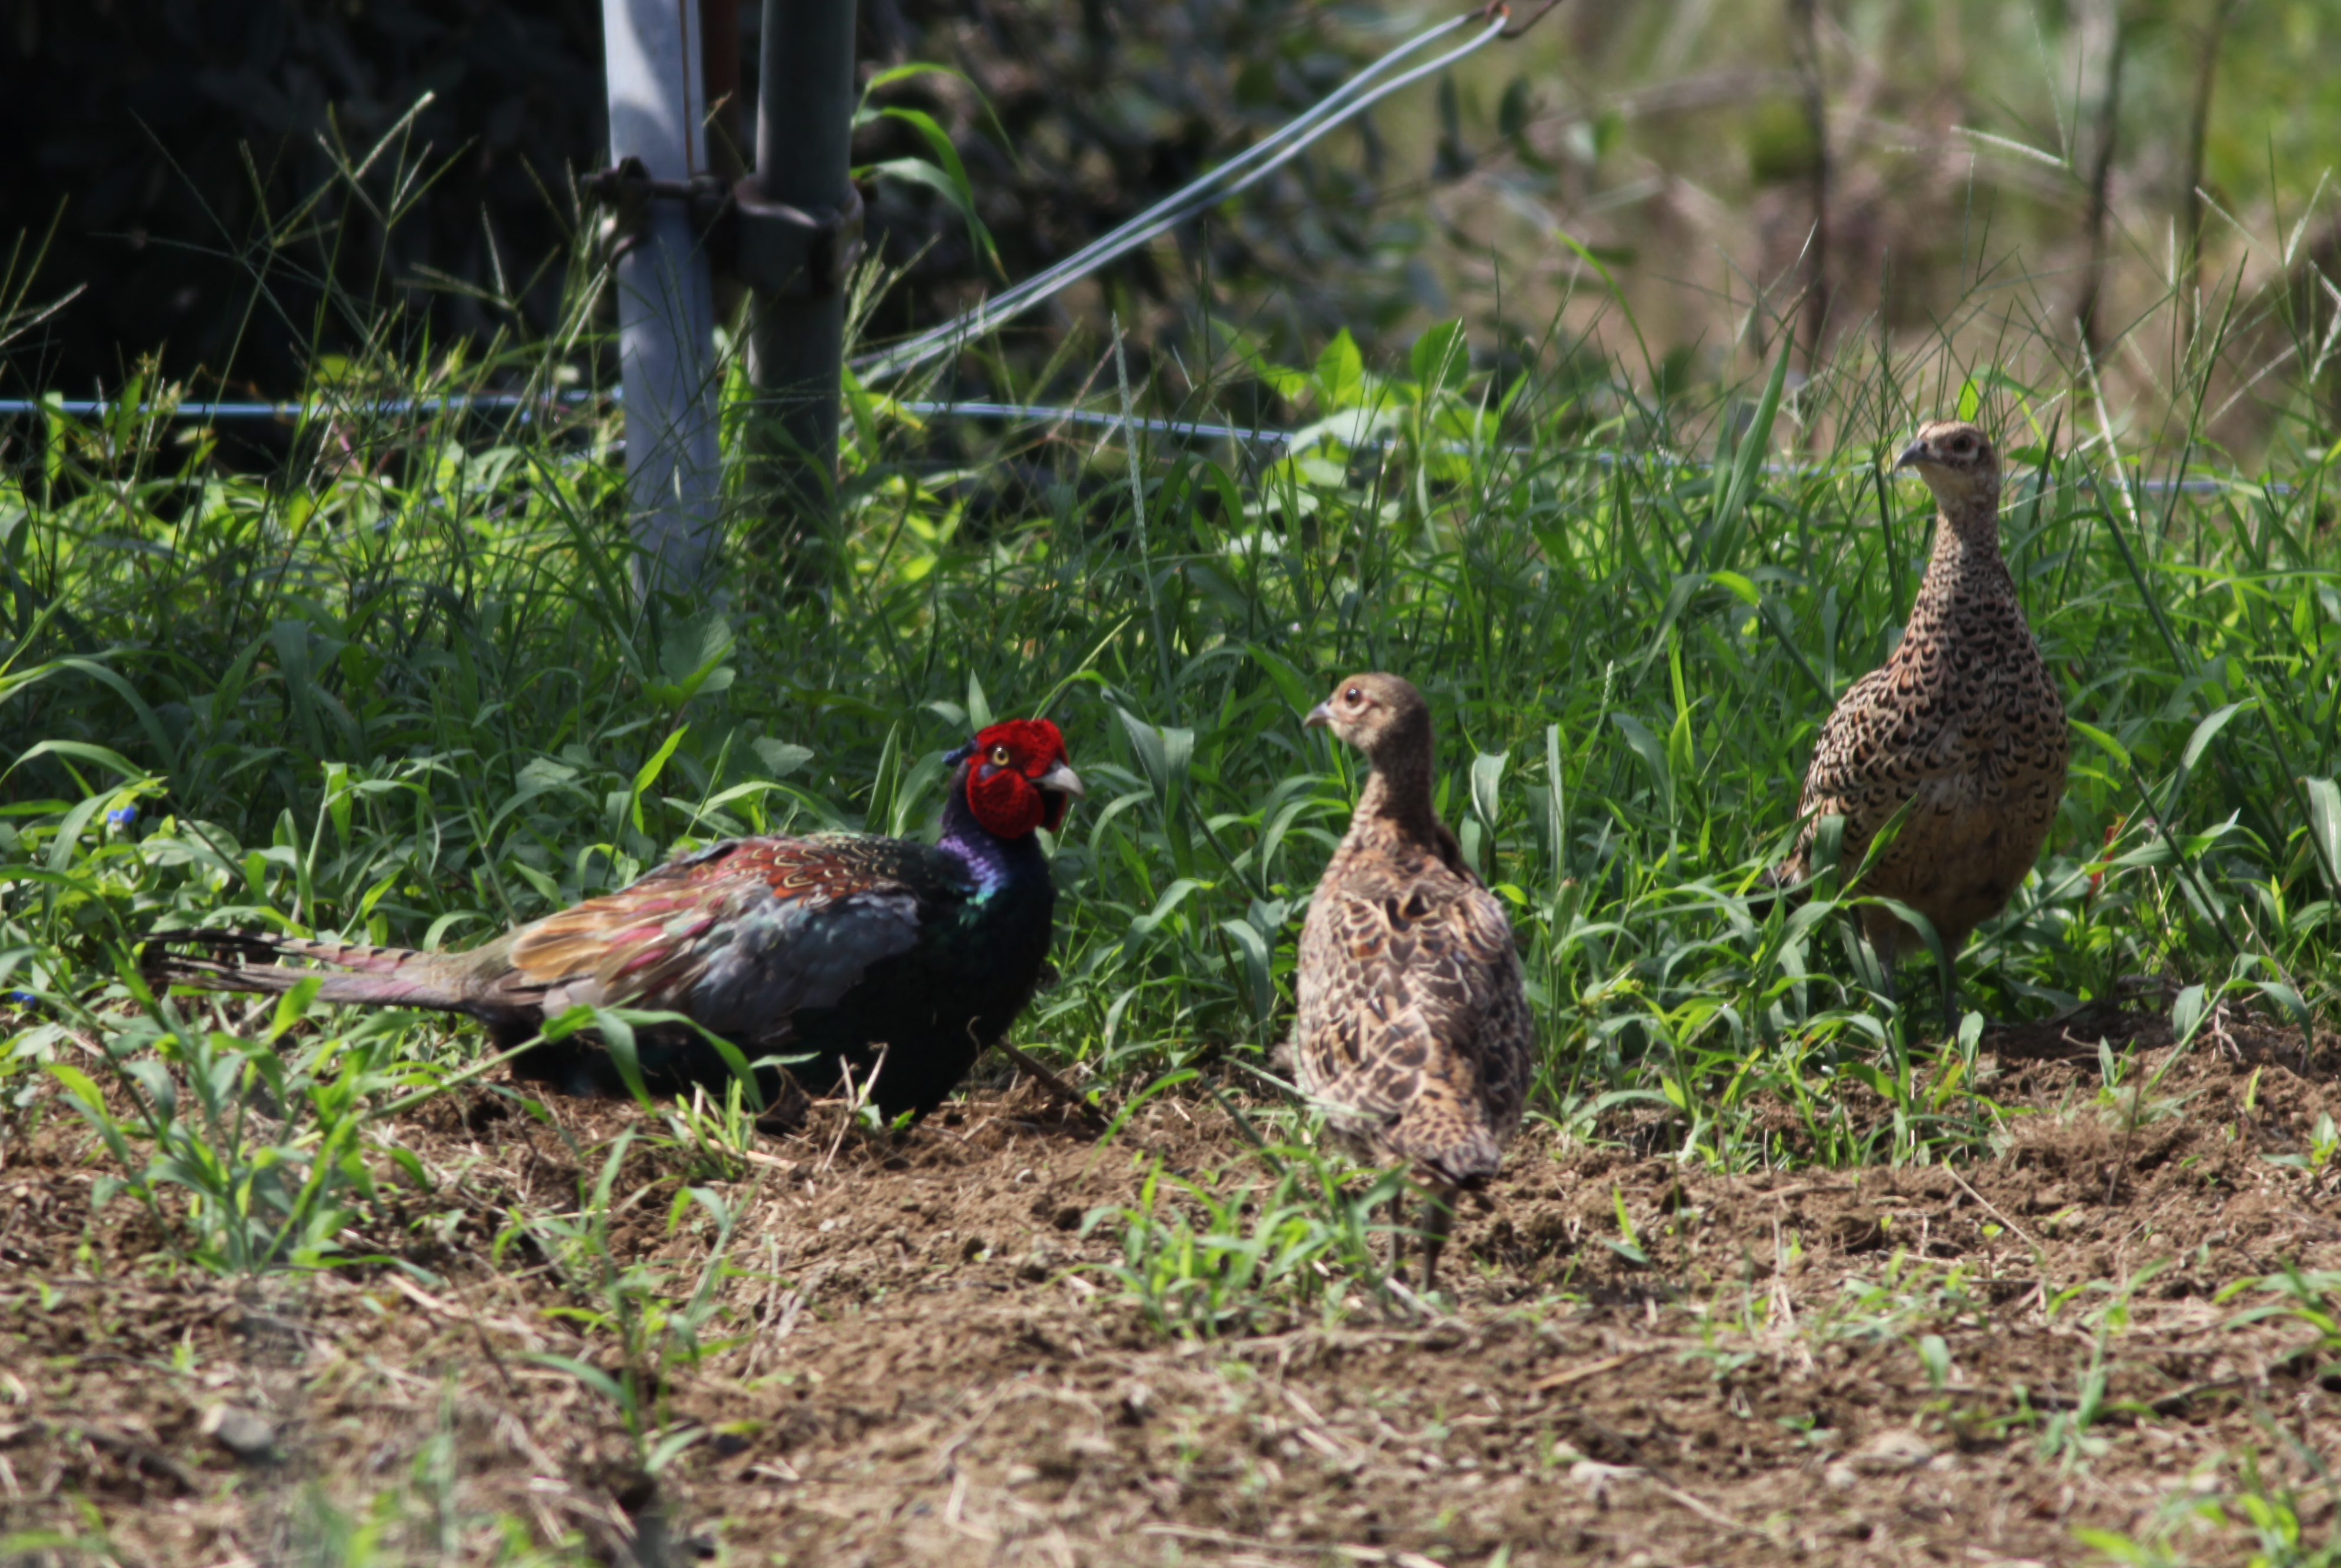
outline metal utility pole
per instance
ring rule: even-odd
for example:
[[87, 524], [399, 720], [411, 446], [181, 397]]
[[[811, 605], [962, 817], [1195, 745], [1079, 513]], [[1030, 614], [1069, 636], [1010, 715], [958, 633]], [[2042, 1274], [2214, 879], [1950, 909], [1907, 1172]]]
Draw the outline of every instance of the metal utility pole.
[[843, 326], [843, 282], [861, 249], [862, 203], [847, 174], [853, 95], [854, 0], [763, 0], [755, 171], [734, 190], [739, 273], [752, 290], [748, 369], [759, 404], [750, 422], [751, 486], [782, 527], [782, 547], [794, 555], [818, 535], [833, 505]]
[[712, 361], [712, 307], [708, 259], [691, 207], [679, 201], [648, 199], [644, 181], [690, 184], [706, 169], [699, 0], [603, 0], [611, 141], [621, 243], [616, 278], [630, 511], [636, 544], [635, 581], [639, 590], [705, 593], [718, 544], [717, 385]]

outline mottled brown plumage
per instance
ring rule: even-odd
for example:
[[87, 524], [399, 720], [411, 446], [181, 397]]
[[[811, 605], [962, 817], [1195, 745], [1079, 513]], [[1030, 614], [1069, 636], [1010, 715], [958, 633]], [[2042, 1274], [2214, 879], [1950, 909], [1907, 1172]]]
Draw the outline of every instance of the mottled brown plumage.
[[1451, 1213], [1452, 1192], [1491, 1176], [1523, 1114], [1533, 1033], [1510, 929], [1500, 906], [1463, 864], [1453, 836], [1437, 820], [1432, 805], [1433, 733], [1428, 707], [1415, 688], [1393, 675], [1367, 673], [1348, 679], [1306, 719], [1367, 753], [1373, 768], [1346, 836], [1320, 879], [1301, 935], [1292, 1055], [1301, 1089], [1328, 1108], [1330, 1131], [1369, 1158], [1410, 1161], [1435, 1190], [1426, 1218], [1424, 1285], [1429, 1289]]
[[[2063, 706], [2026, 622], [1998, 543], [1999, 462], [1986, 435], [1970, 422], [1943, 421], [1922, 427], [1896, 466], [1916, 468], [1938, 506], [1933, 552], [1902, 640], [1887, 662], [1853, 685], [1829, 715], [1807, 776], [1800, 812], [1811, 819], [1778, 876], [1783, 882], [1805, 879], [1816, 825], [1828, 813], [1845, 819], [1841, 865], [1858, 867], [1878, 832], [1908, 802], [1908, 815], [1857, 891], [1898, 899], [1928, 918], [1951, 960], [1975, 928], [2000, 909], [2034, 865], [2062, 797], [2069, 742]], [[1885, 964], [1923, 944], [1915, 928], [1880, 907], [1864, 909], [1863, 927]], [[1943, 976], [1947, 1027], [1957, 1027], [1956, 987], [1948, 971]]]

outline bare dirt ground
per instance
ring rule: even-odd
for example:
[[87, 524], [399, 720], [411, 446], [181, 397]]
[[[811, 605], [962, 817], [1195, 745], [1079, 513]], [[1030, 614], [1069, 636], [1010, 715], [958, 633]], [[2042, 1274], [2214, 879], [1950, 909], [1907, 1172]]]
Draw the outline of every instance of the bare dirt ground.
[[[1106, 1143], [1029, 1089], [988, 1090], [895, 1140], [848, 1132], [835, 1107], [718, 1181], [632, 1106], [553, 1101], [542, 1124], [491, 1092], [438, 1102], [392, 1128], [433, 1181], [382, 1202], [347, 1240], [374, 1263], [239, 1285], [168, 1262], [143, 1210], [88, 1204], [106, 1157], [73, 1117], [20, 1114], [0, 1141], [0, 1559], [12, 1563], [515, 1562], [563, 1539], [603, 1561], [862, 1563], [1960, 1563], [2091, 1561], [2087, 1530], [2169, 1540], [2176, 1559], [2239, 1563], [2262, 1546], [2237, 1494], [2289, 1497], [2299, 1546], [2332, 1540], [2331, 1471], [2341, 1444], [2341, 1345], [2296, 1315], [2243, 1316], [2281, 1298], [2244, 1281], [2341, 1266], [2335, 1165], [2316, 1169], [2316, 1119], [2341, 1114], [2341, 1043], [2327, 1037], [2304, 1077], [2299, 1036], [2246, 1023], [2197, 1044], [2135, 1105], [2101, 1092], [2096, 1038], [2137, 1037], [2139, 1082], [2169, 1055], [2159, 1020], [2107, 1017], [1993, 1036], [1991, 1097], [2010, 1112], [2004, 1152], [1971, 1165], [1726, 1176], [1531, 1129], [1485, 1199], [1468, 1199], [1442, 1282], [1452, 1310], [1421, 1316], [1366, 1301], [1249, 1336], [1181, 1342], [1149, 1328], [1111, 1275], [1120, 1228], [1084, 1217], [1129, 1205], [1157, 1160], [1191, 1175], [1258, 1173], [1219, 1103], [1158, 1098]], [[630, 1126], [598, 1242], [568, 1240], [615, 1138]], [[736, 1218], [725, 1268], [706, 1267], [716, 1228], [690, 1183], [720, 1194]], [[666, 1330], [704, 1286], [695, 1360]], [[618, 1397], [633, 1367], [639, 1442]]]

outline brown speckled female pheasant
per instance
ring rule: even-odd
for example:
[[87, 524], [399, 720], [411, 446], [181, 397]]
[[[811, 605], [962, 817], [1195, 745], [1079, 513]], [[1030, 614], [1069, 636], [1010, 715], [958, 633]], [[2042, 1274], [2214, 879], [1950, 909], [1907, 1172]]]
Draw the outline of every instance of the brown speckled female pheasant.
[[[1915, 468], [1938, 505], [1934, 550], [1903, 638], [1888, 661], [1855, 684], [1831, 712], [1806, 778], [1800, 812], [1812, 819], [1777, 877], [1783, 884], [1806, 878], [1815, 824], [1827, 813], [1845, 819], [1841, 863], [1850, 870], [1868, 851], [1872, 839], [1907, 801], [1909, 814], [1857, 891], [1901, 900], [1933, 923], [1947, 958], [1942, 981], [1946, 1029], [1957, 1028], [1956, 955], [1974, 928], [2000, 910], [2036, 861], [2063, 793], [2068, 747], [2067, 726], [2059, 696], [2034, 643], [1999, 549], [1997, 515], [2001, 485], [1999, 461], [1984, 432], [1969, 422], [1944, 422], [1924, 425], [1895, 466]], [[1924, 944], [1913, 927], [1874, 905], [1863, 910], [1863, 928], [1885, 965]]]
[[1373, 767], [1347, 834], [1322, 877], [1306, 918], [1299, 953], [1299, 1008], [1290, 1047], [1300, 1088], [1327, 1107], [1330, 1132], [1369, 1158], [1409, 1160], [1434, 1189], [1424, 1216], [1424, 1289], [1430, 1287], [1458, 1188], [1478, 1186], [1499, 1168], [1502, 1147], [1522, 1119], [1533, 1033], [1510, 928], [1499, 905], [1463, 864], [1455, 839], [1432, 810], [1433, 734], [1427, 703], [1409, 682], [1386, 673], [1349, 678], [1305, 719], [1365, 752]]

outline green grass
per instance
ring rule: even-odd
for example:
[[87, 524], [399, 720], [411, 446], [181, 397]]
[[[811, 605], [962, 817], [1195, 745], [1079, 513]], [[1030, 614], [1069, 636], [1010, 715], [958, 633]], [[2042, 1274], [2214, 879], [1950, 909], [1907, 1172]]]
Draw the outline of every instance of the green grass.
[[[2224, 999], [2298, 1018], [2333, 1001], [2332, 908], [2341, 865], [2341, 580], [2322, 434], [2293, 418], [2255, 476], [2228, 473], [2186, 439], [2133, 447], [2076, 385], [2020, 385], [1988, 364], [1949, 378], [1943, 358], [1860, 360], [1793, 388], [1779, 360], [1758, 383], [1653, 402], [1630, 360], [1494, 383], [1472, 370], [1462, 330], [1440, 328], [1400, 366], [1369, 368], [1343, 336], [1305, 370], [1250, 362], [1232, 337], [1217, 372], [1265, 382], [1308, 422], [1312, 438], [1265, 463], [1226, 450], [1001, 438], [973, 463], [935, 467], [932, 439], [885, 399], [855, 390], [843, 503], [823, 550], [782, 554], [752, 497], [736, 496], [734, 563], [716, 605], [633, 601], [611, 415], [503, 428], [370, 412], [379, 392], [574, 378], [577, 335], [465, 365], [384, 351], [319, 385], [351, 401], [294, 434], [289, 461], [264, 474], [223, 464], [211, 434], [133, 415], [88, 425], [55, 414], [0, 473], [0, 703], [15, 739], [0, 786], [0, 986], [12, 992], [0, 1092], [37, 1118], [75, 1108], [119, 1143], [120, 1196], [194, 1195], [179, 1245], [229, 1270], [327, 1257], [339, 1208], [374, 1178], [358, 1124], [480, 1057], [477, 1037], [423, 1019], [339, 1017], [313, 1036], [278, 1011], [260, 1045], [142, 990], [129, 956], [140, 933], [201, 922], [335, 932], [423, 947], [458, 946], [625, 882], [674, 849], [727, 834], [836, 829], [921, 832], [936, 809], [942, 752], [992, 714], [1049, 712], [1091, 791], [1058, 840], [1060, 978], [1017, 1037], [1113, 1097], [1265, 1054], [1283, 1033], [1299, 916], [1358, 786], [1356, 760], [1299, 722], [1339, 674], [1369, 666], [1407, 673], [1430, 693], [1441, 733], [1439, 804], [1519, 928], [1541, 1035], [1534, 1110], [1597, 1136], [1657, 1117], [1659, 1140], [1718, 1169], [1937, 1159], [1987, 1146], [2002, 1118], [1973, 1075], [1977, 1033], [1924, 1040], [1932, 982], [1913, 965], [1906, 1018], [1865, 983], [1828, 898], [1792, 916], [1752, 892], [1791, 834], [1798, 778], [1830, 701], [1892, 647], [1926, 556], [1931, 504], [1880, 463], [1919, 415], [1977, 410], [2011, 453], [2007, 555], [2077, 724], [2072, 780], [2037, 877], [1960, 958], [1967, 997], [1995, 1017], [2035, 1016], [2119, 994], [2127, 977], [2177, 985], [2183, 1035]], [[2221, 482], [2184, 495], [2134, 482], [2185, 475]], [[1836, 451], [1806, 450], [1818, 431], [1862, 432]]]
[[[2266, 1476], [2260, 1455], [2248, 1451], [2238, 1456], [2221, 1455], [2197, 1467], [2196, 1484], [2160, 1504], [2149, 1527], [2134, 1536], [2097, 1530], [2078, 1530], [2076, 1536], [2102, 1561], [2138, 1568], [2171, 1568], [2208, 1559], [2242, 1560], [2255, 1568], [2330, 1568], [2341, 1560], [2341, 1543], [2332, 1538], [2329, 1524], [2330, 1486], [2296, 1489]], [[2326, 1504], [2322, 1520], [2315, 1503]], [[2233, 1467], [2233, 1480], [2222, 1473]]]
[[1354, 1279], [1390, 1313], [1415, 1305], [1392, 1288], [1387, 1271], [1393, 1224], [1373, 1216], [1396, 1200], [1411, 1200], [1411, 1187], [1395, 1172], [1369, 1186], [1349, 1182], [1345, 1166], [1306, 1146], [1261, 1151], [1273, 1171], [1272, 1179], [1193, 1179], [1167, 1173], [1158, 1166], [1141, 1185], [1138, 1203], [1123, 1209], [1097, 1209], [1085, 1217], [1083, 1230], [1119, 1233], [1122, 1257], [1098, 1270], [1159, 1334], [1203, 1337], [1266, 1332], [1310, 1320], [1337, 1321], [1356, 1308], [1346, 1285]]

